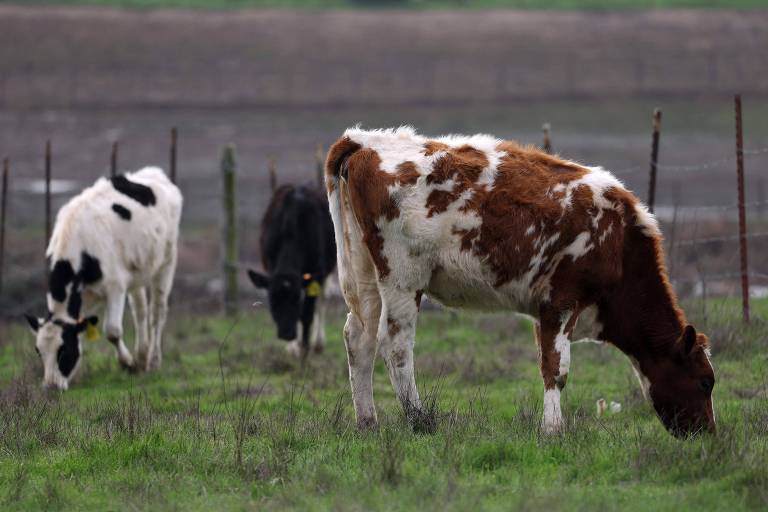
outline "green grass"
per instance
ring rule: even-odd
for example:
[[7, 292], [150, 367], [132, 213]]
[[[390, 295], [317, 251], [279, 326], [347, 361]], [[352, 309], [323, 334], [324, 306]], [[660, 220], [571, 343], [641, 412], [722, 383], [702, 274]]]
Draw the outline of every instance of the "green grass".
[[133, 8], [192, 8], [215, 9], [260, 8], [306, 8], [310, 9], [331, 8], [398, 8], [421, 9], [464, 8], [471, 9], [506, 8], [549, 10], [623, 10], [661, 8], [720, 8], [741, 9], [762, 8], [766, 7], [766, 0], [9, 0], [0, 0], [0, 3], [32, 5], [88, 5]]
[[[529, 321], [511, 317], [427, 311], [421, 315], [417, 344], [417, 381], [426, 401], [436, 403], [437, 433], [415, 435], [403, 420], [381, 361], [375, 375], [375, 393], [382, 426], [377, 432], [358, 433], [354, 425], [338, 311], [328, 325], [328, 349], [302, 372], [285, 353], [263, 311], [245, 312], [237, 323], [213, 316], [172, 314], [162, 373], [133, 376], [120, 372], [108, 343], [89, 344], [81, 379], [66, 393], [44, 394], [39, 388], [40, 371], [30, 335], [20, 324], [0, 327], [0, 510], [255, 510], [278, 509], [337, 510], [506, 510], [522, 508], [556, 510], [749, 510], [768, 506], [768, 358], [765, 350], [768, 301], [755, 303], [753, 325], [744, 329], [737, 320], [735, 302], [719, 301], [687, 308], [699, 328], [711, 334], [716, 372], [715, 404], [719, 434], [681, 442], [668, 435], [643, 400], [626, 359], [612, 347], [590, 344], [574, 345], [572, 372], [563, 399], [568, 425], [563, 435], [547, 437], [540, 434], [541, 386]], [[594, 402], [600, 398], [622, 402], [622, 412], [597, 419]]]

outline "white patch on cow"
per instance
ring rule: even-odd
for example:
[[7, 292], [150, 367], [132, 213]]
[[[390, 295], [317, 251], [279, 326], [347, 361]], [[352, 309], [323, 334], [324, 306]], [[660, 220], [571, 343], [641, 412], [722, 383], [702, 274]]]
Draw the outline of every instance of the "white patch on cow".
[[585, 231], [579, 234], [570, 245], [564, 249], [563, 254], [572, 256], [574, 261], [588, 252], [594, 247], [590, 241], [591, 234]]
[[613, 231], [613, 223], [610, 223], [606, 228], [600, 235], [598, 239], [598, 242], [601, 246]]
[[559, 371], [559, 376], [563, 376], [568, 374], [571, 360], [570, 347], [570, 341], [568, 336], [565, 331], [573, 313], [571, 312], [567, 312], [562, 315], [560, 330], [555, 338], [555, 345], [554, 347], [560, 356]]
[[532, 224], [526, 229], [525, 234], [527, 237], [535, 232], [535, 226], [536, 225]]
[[560, 390], [556, 388], [545, 390], [543, 402], [543, 413], [542, 430], [548, 434], [558, 432], [562, 426], [563, 421], [560, 403]]

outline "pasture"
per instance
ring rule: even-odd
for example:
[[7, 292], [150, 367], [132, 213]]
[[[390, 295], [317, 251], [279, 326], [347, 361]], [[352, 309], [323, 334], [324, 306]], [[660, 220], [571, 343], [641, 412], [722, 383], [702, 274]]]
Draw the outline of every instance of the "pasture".
[[[245, 309], [234, 319], [182, 310], [184, 304], [173, 304], [166, 333], [164, 369], [158, 374], [129, 375], [119, 370], [108, 342], [89, 343], [81, 377], [68, 392], [45, 394], [40, 388], [40, 369], [30, 332], [19, 324], [3, 324], [0, 341], [0, 506], [4, 510], [145, 510], [278, 509], [345, 510], [590, 509], [613, 510], [748, 510], [768, 506], [768, 359], [766, 355], [768, 300], [753, 301], [753, 324], [744, 328], [736, 301], [710, 299], [706, 305], [694, 301], [685, 305], [690, 320], [710, 336], [718, 381], [713, 394], [719, 433], [682, 442], [668, 435], [643, 399], [626, 358], [612, 347], [589, 344], [574, 345], [571, 377], [562, 397], [568, 425], [563, 435], [541, 436], [541, 384], [530, 322], [522, 317], [427, 310], [420, 315], [416, 347], [417, 381], [435, 423], [435, 434], [416, 434], [405, 424], [380, 358], [373, 381], [382, 427], [373, 433], [355, 430], [341, 330], [343, 311], [336, 307], [329, 316], [327, 350], [302, 369], [286, 355], [263, 305]], [[599, 398], [622, 403], [622, 412], [597, 418], [595, 404]]]

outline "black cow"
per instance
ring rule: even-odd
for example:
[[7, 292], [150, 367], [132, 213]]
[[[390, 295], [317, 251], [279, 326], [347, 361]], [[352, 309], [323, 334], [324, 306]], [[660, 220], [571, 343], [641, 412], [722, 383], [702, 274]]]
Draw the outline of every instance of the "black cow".
[[306, 186], [283, 185], [275, 191], [262, 221], [261, 239], [262, 263], [268, 276], [249, 269], [248, 275], [256, 287], [267, 289], [272, 317], [277, 325], [278, 337], [290, 342], [287, 349], [297, 355], [306, 355], [310, 349], [321, 353], [325, 343], [324, 320], [324, 287], [326, 279], [336, 266], [336, 250], [333, 227], [326, 196], [322, 191]]

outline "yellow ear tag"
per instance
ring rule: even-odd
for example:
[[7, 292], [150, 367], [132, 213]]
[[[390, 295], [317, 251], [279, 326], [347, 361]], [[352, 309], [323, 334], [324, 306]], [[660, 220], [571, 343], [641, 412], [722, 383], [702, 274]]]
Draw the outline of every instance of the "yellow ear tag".
[[94, 342], [100, 340], [100, 334], [99, 330], [94, 324], [88, 323], [86, 330], [86, 340]]
[[317, 280], [313, 280], [306, 288], [306, 295], [309, 297], [316, 297], [320, 296], [321, 292], [321, 285]]

